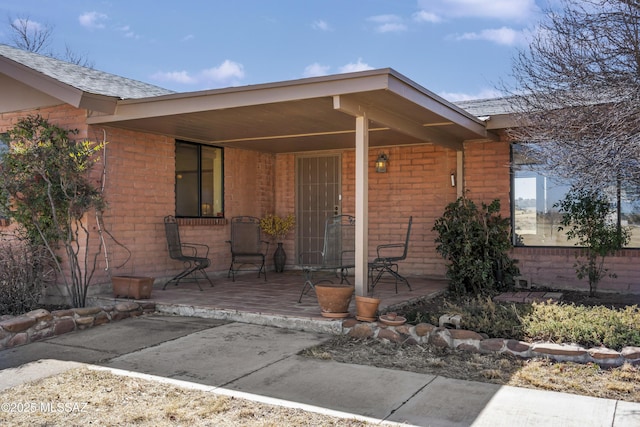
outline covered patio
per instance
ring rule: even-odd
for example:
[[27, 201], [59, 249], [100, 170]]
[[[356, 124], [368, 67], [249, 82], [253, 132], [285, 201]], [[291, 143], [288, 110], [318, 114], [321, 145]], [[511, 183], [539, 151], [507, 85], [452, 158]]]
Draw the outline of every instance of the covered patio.
[[[244, 274], [237, 276], [235, 282], [225, 276], [212, 278], [215, 286], [211, 287], [206, 283], [201, 283], [203, 291], [199, 290], [196, 282], [182, 282], [177, 286], [171, 285], [162, 291], [164, 282], [160, 282], [155, 285], [149, 300], [141, 300], [155, 303], [157, 311], [164, 313], [208, 318], [212, 318], [275, 326], [292, 329], [331, 332], [339, 331], [344, 319], [331, 319], [322, 317], [315, 293], [311, 290], [298, 302], [304, 279], [301, 271], [290, 270], [283, 273], [269, 272], [267, 281], [252, 274]], [[447, 286], [447, 280], [434, 278], [410, 277], [411, 291], [402, 283], [398, 283], [398, 294], [395, 293], [394, 282], [390, 279], [382, 279], [369, 295], [382, 299], [378, 311], [385, 312], [405, 304], [433, 297], [445, 291]], [[107, 305], [130, 300], [114, 297], [110, 294], [103, 294], [92, 298], [99, 305]], [[349, 318], [355, 319], [355, 304], [352, 298]]]
[[[391, 69], [381, 69], [362, 72], [259, 85], [118, 101], [111, 113], [90, 115], [86, 122], [95, 127], [104, 125], [141, 133], [150, 133], [212, 146], [266, 153], [274, 155], [350, 151], [354, 153], [352, 181], [345, 184], [352, 193], [347, 212], [357, 218], [355, 229], [355, 264], [354, 275], [355, 293], [362, 296], [367, 294], [368, 263], [371, 257], [369, 220], [385, 215], [369, 205], [369, 164], [370, 148], [420, 146], [431, 144], [455, 154], [453, 167], [448, 166], [451, 184], [445, 191], [461, 196], [465, 190], [464, 167], [464, 146], [469, 140], [496, 141], [499, 137], [487, 130], [485, 122], [450, 103]], [[277, 200], [275, 210], [291, 211], [294, 198], [281, 195], [280, 200], [288, 200], [281, 206]], [[245, 216], [246, 212], [230, 213], [226, 208], [224, 221], [237, 214]], [[290, 245], [295, 259], [302, 248]], [[395, 218], [385, 218], [387, 222], [395, 222]], [[420, 176], [420, 180], [427, 182], [428, 177]], [[293, 174], [284, 179], [293, 181]], [[251, 291], [243, 297], [250, 299]]]

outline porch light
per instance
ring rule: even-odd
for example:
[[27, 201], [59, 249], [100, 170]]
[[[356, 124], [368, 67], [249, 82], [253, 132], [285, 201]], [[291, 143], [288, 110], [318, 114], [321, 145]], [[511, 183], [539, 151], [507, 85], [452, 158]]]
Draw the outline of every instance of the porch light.
[[377, 173], [385, 173], [387, 172], [387, 168], [388, 156], [384, 153], [380, 153], [375, 163], [375, 169]]
[[456, 177], [455, 172], [451, 172], [450, 177], [451, 187], [455, 187], [456, 185]]

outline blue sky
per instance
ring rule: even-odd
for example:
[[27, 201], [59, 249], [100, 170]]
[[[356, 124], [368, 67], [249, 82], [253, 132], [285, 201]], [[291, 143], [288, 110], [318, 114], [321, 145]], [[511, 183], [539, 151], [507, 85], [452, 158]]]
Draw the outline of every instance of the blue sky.
[[52, 51], [63, 52], [66, 44], [72, 50], [89, 58], [96, 69], [147, 82], [180, 92], [263, 83], [367, 69], [391, 67], [430, 90], [452, 101], [497, 96], [501, 78], [509, 80], [511, 60], [539, 19], [543, 0], [212, 0], [206, 1], [122, 0], [97, 1], [77, 0], [0, 0], [0, 42], [8, 43], [10, 18], [28, 17], [33, 24], [53, 26]]

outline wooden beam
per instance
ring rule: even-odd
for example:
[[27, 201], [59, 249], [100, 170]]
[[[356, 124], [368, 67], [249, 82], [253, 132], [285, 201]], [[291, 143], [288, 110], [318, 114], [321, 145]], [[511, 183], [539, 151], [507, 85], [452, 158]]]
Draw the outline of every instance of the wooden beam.
[[335, 95], [333, 98], [334, 109], [357, 117], [364, 114], [371, 120], [384, 125], [396, 131], [437, 145], [456, 150], [462, 150], [462, 141], [455, 140], [443, 131], [434, 126], [426, 126], [385, 110], [369, 105], [362, 105], [348, 96]]

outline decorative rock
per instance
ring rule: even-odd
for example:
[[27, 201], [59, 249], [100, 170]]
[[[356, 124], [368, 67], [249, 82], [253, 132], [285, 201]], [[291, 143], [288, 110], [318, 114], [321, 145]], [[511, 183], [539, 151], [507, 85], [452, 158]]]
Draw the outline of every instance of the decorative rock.
[[442, 327], [460, 329], [461, 321], [462, 320], [461, 316], [457, 314], [455, 315], [446, 314], [439, 317], [439, 327], [444, 328]]
[[569, 359], [572, 361], [579, 361], [584, 362], [588, 354], [587, 350], [577, 345], [548, 343], [538, 343], [531, 346], [531, 351], [539, 355], [544, 356], [554, 355], [554, 359], [562, 361]]
[[454, 347], [458, 350], [470, 352], [478, 352], [479, 350], [480, 349], [476, 346], [472, 344], [464, 343], [462, 343]]
[[82, 317], [87, 316], [91, 316], [96, 314], [102, 311], [100, 307], [85, 307], [83, 308], [76, 308], [72, 310], [77, 314], [77, 315]]
[[398, 343], [403, 341], [401, 335], [394, 331], [395, 330], [387, 329], [380, 329], [378, 333], [377, 338], [381, 339], [385, 339], [390, 341], [393, 342]]
[[123, 303], [119, 303], [115, 306], [115, 310], [119, 312], [130, 312], [135, 311], [139, 309], [139, 305], [137, 303], [133, 302], [121, 302]]
[[410, 331], [411, 329], [409, 325], [405, 324], [398, 326], [395, 327], [395, 329], [398, 333], [406, 335], [410, 335]]
[[100, 312], [95, 316], [93, 325], [95, 326], [104, 324], [109, 322], [110, 318], [108, 314], [104, 312]]
[[449, 329], [441, 328], [435, 328], [429, 336], [428, 343], [437, 347], [451, 347], [452, 341]]
[[69, 317], [74, 315], [74, 311], [71, 309], [65, 309], [63, 310], [56, 310], [50, 313], [55, 317]]
[[368, 323], [357, 323], [349, 332], [349, 336], [360, 339], [373, 337], [374, 333], [372, 329]]
[[640, 347], [628, 346], [629, 347], [624, 347], [621, 351], [621, 355], [627, 360], [639, 360], [640, 358]]
[[531, 351], [531, 344], [521, 341], [510, 339], [506, 341], [506, 346], [509, 351], [514, 354], [518, 355], [522, 355], [527, 352]]
[[416, 325], [414, 329], [415, 334], [419, 337], [429, 336], [428, 335], [437, 328], [435, 325], [425, 323], [421, 323], [417, 325]]
[[84, 317], [79, 317], [75, 320], [77, 327], [81, 329], [85, 329], [88, 327], [92, 326], [94, 322], [94, 317], [92, 316], [86, 316]]
[[73, 319], [69, 317], [61, 318], [55, 323], [54, 330], [54, 335], [60, 335], [65, 333], [70, 332], [75, 330], [75, 323]]
[[125, 312], [117, 311], [113, 313], [111, 317], [112, 321], [116, 321], [123, 320], [123, 319], [131, 317], [131, 313], [129, 312]]
[[360, 322], [354, 318], [348, 318], [344, 320], [343, 319], [342, 326], [344, 328], [351, 328]]
[[487, 339], [480, 341], [479, 350], [482, 352], [490, 353], [491, 352], [502, 352], [505, 347], [505, 340], [501, 338], [494, 338], [492, 339]]
[[53, 318], [49, 319], [40, 321], [34, 325], [31, 329], [34, 331], [40, 331], [51, 327], [54, 323]]
[[53, 318], [52, 314], [48, 311], [44, 309], [39, 309], [28, 312], [24, 315], [27, 316], [32, 317], [38, 321], [49, 320]]
[[587, 350], [591, 357], [597, 360], [614, 359], [621, 357], [620, 353], [614, 350], [604, 347], [598, 347]]
[[28, 334], [23, 332], [22, 333], [18, 333], [8, 340], [6, 347], [9, 348], [17, 346], [26, 344], [28, 341]]
[[32, 342], [37, 341], [54, 336], [54, 327], [50, 327], [46, 329], [43, 329], [30, 335], [30, 341]]
[[24, 331], [28, 329], [36, 323], [36, 319], [33, 317], [23, 316], [20, 316], [9, 319], [0, 322], [0, 327], [5, 330], [11, 332], [16, 333]]

